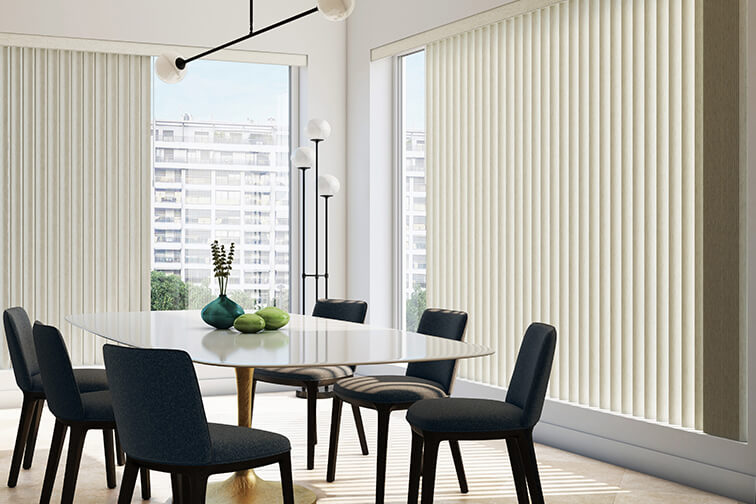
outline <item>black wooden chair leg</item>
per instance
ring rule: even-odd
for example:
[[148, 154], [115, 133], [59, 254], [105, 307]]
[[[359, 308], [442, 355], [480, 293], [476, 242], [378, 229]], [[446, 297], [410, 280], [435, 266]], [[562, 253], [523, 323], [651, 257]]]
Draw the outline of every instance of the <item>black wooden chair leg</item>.
[[294, 504], [294, 496], [292, 476], [292, 471], [290, 454], [288, 453], [281, 458], [279, 463], [282, 487], [283, 504]]
[[178, 473], [171, 473], [172, 500], [172, 504], [182, 504], [183, 500], [182, 489], [181, 475]]
[[376, 504], [383, 504], [385, 497], [385, 488], [386, 468], [388, 444], [388, 437], [390, 414], [390, 410], [386, 409], [378, 409], [378, 431], [377, 454], [376, 489]]
[[363, 455], [367, 456], [369, 452], [364, 426], [359, 406], [355, 404], [351, 404], [354, 420], [358, 435], [362, 453]]
[[126, 458], [120, 440], [117, 429], [113, 432], [115, 432], [115, 440], [116, 458], [116, 462], [118, 466], [124, 466]]
[[112, 429], [103, 429], [104, 452], [105, 456], [105, 463], [107, 484], [108, 488], [112, 489], [116, 487], [115, 455], [113, 431]]
[[507, 438], [506, 440], [508, 452], [514, 480], [518, 501], [519, 504], [529, 504], [529, 500], [524, 467], [518, 441], [516, 438]]
[[253, 419], [254, 403], [256, 391], [257, 382], [258, 381], [253, 378], [251, 386], [250, 408], [250, 419]]
[[329, 446], [327, 470], [327, 482], [333, 482], [335, 478], [336, 462], [339, 438], [342, 407], [343, 401], [337, 397], [333, 397], [333, 402]]
[[459, 442], [456, 440], [450, 440], [449, 442], [453, 459], [461, 493], [465, 494], [469, 492], [465, 473], [463, 463]]
[[191, 496], [190, 504], [205, 504], [206, 495], [207, 491], [208, 475], [201, 473], [195, 473], [191, 479], [192, 496]]
[[132, 460], [127, 460], [124, 469], [118, 501], [118, 504], [131, 504], [132, 499], [135, 488], [137, 476], [140, 468]]
[[317, 443], [317, 427], [316, 423], [317, 417], [317, 406], [318, 386], [317, 382], [308, 382], [306, 386], [307, 394], [307, 469], [311, 471], [314, 467], [315, 446]]
[[66, 425], [56, 420], [52, 441], [45, 473], [43, 485], [40, 500], [40, 504], [48, 504], [50, 501], [64, 443], [67, 427]]
[[29, 433], [36, 408], [37, 401], [29, 397], [25, 394], [24, 396], [18, 428], [12, 459], [10, 472], [8, 482], [8, 486], [12, 488], [16, 486]]
[[422, 469], [421, 464], [423, 449], [423, 437], [419, 434], [413, 431], [412, 436], [411, 454], [409, 475], [408, 504], [417, 504], [421, 473]]
[[142, 467], [140, 470], [140, 480], [141, 492], [142, 500], [150, 500], [151, 496], [151, 486], [150, 473], [147, 468]]
[[434, 500], [435, 482], [437, 459], [439, 447], [439, 440], [433, 436], [427, 435], [424, 438], [423, 454], [422, 485], [422, 493], [421, 504], [432, 504]]
[[74, 425], [71, 428], [71, 432], [69, 440], [69, 448], [66, 463], [65, 475], [62, 495], [61, 504], [72, 504], [74, 501], [74, 496], [85, 438], [87, 431], [82, 426]]
[[31, 469], [37, 439], [38, 435], [38, 431], [42, 413], [44, 408], [44, 399], [40, 399], [36, 401], [33, 418], [31, 423], [26, 445], [25, 453], [23, 461], [23, 469]]
[[527, 482], [530, 493], [531, 501], [535, 504], [543, 504], [544, 501], [540, 479], [538, 471], [536, 456], [531, 431], [526, 431], [518, 440], [518, 442], [524, 465]]

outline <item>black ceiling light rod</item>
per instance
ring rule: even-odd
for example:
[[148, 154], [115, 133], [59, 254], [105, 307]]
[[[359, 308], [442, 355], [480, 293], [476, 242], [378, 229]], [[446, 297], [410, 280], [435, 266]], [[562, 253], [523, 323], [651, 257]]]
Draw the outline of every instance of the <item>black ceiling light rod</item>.
[[250, 0], [250, 30], [248, 34], [211, 49], [198, 54], [189, 58], [184, 58], [180, 55], [172, 51], [167, 51], [155, 59], [154, 67], [156, 75], [165, 83], [172, 84], [180, 82], [187, 72], [187, 64], [234, 45], [320, 11], [324, 18], [330, 21], [342, 21], [349, 17], [354, 9], [356, 0], [317, 0], [317, 6], [256, 31], [254, 30], [253, 21], [254, 13], [253, 0]]
[[175, 64], [178, 69], [184, 69], [186, 64], [209, 55], [256, 36], [307, 16], [318, 12], [318, 6], [311, 9], [300, 13], [268, 26], [257, 31], [253, 30], [253, 0], [250, 0], [250, 31], [248, 34], [206, 51], [186, 59], [180, 57], [176, 59]]

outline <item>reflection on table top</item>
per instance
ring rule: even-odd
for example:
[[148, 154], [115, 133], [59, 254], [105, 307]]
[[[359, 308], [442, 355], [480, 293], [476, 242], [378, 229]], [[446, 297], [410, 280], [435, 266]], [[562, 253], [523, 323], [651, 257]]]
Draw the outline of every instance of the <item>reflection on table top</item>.
[[65, 319], [75, 326], [114, 342], [136, 347], [181, 349], [187, 351], [195, 362], [211, 365], [237, 367], [275, 367], [298, 366], [351, 365], [425, 361], [485, 356], [494, 352], [484, 346], [456, 341], [400, 330], [294, 314], [288, 325], [278, 331], [266, 331], [255, 334], [242, 334], [233, 329], [218, 330], [206, 325], [201, 319], [198, 311], [146, 311], [69, 315]]

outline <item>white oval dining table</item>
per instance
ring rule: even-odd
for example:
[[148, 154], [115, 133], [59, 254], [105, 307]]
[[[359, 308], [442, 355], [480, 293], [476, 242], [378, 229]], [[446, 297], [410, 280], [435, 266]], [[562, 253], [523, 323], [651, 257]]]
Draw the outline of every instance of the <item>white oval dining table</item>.
[[[315, 317], [292, 314], [289, 323], [281, 329], [253, 334], [242, 334], [232, 329], [220, 330], [209, 327], [201, 320], [199, 311], [144, 311], [140, 312], [115, 312], [69, 315], [65, 318], [72, 325], [116, 343], [142, 348], [178, 349], [186, 351], [195, 363], [235, 368], [237, 388], [238, 426], [251, 427], [251, 390], [254, 368], [299, 367], [401, 363], [480, 357], [494, 353], [486, 347], [412, 332]], [[282, 502], [280, 483], [259, 479], [253, 470], [238, 472], [225, 481], [211, 484], [208, 488], [207, 502], [241, 504]], [[310, 504], [317, 500], [313, 491], [295, 484], [295, 500], [297, 504]]]

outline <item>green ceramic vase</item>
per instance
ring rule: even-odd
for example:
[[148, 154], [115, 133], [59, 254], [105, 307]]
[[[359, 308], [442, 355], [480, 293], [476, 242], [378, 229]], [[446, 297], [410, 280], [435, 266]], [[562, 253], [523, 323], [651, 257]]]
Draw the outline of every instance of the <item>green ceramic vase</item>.
[[201, 312], [201, 317], [203, 321], [209, 325], [219, 329], [227, 329], [232, 326], [236, 318], [244, 314], [243, 308], [225, 295], [221, 295], [203, 308]]

